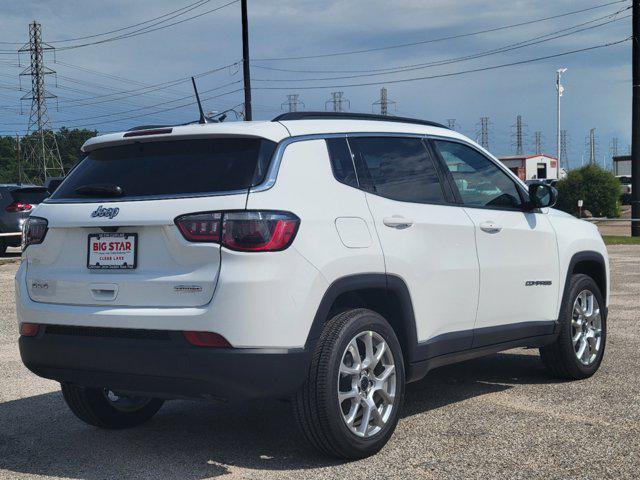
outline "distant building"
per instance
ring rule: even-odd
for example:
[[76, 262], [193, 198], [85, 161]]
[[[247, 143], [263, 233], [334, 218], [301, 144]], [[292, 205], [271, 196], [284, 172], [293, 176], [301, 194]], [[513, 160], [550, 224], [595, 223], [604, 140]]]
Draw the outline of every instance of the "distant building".
[[547, 179], [557, 179], [557, 161], [556, 157], [543, 154], [538, 155], [523, 155], [499, 157], [500, 161], [522, 180]]
[[631, 176], [631, 155], [625, 155], [613, 157], [613, 168], [615, 176]]

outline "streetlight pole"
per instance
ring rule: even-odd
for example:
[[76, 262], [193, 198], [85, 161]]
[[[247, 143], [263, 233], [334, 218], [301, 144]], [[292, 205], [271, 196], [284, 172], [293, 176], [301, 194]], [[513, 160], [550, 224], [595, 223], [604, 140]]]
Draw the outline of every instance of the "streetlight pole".
[[561, 165], [560, 166], [561, 146], [561, 98], [564, 92], [564, 88], [561, 82], [562, 74], [566, 72], [568, 68], [562, 68], [557, 70], [556, 75], [557, 103], [557, 179], [560, 179]]
[[243, 51], [243, 66], [244, 88], [244, 117], [245, 121], [252, 121], [252, 104], [251, 95], [250, 72], [249, 47], [248, 28], [247, 0], [241, 0], [242, 33]]
[[[633, 10], [632, 19], [633, 26], [632, 49], [632, 129], [631, 175], [632, 179], [631, 202], [632, 211], [631, 214], [632, 219], [636, 219], [640, 218], [640, 46], [638, 43], [640, 40], [640, 0], [633, 0], [632, 6]], [[631, 235], [635, 237], [640, 237], [640, 222], [631, 221]]]

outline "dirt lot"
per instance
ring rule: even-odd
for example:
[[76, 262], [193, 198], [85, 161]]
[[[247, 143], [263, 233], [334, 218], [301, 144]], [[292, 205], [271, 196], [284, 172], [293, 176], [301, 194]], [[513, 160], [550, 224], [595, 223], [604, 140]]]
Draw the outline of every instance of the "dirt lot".
[[616, 246], [610, 248], [613, 278], [607, 354], [600, 372], [586, 382], [557, 383], [546, 375], [536, 351], [518, 350], [436, 370], [425, 379], [408, 387], [404, 416], [388, 446], [378, 456], [358, 462], [342, 463], [324, 459], [307, 447], [293, 425], [288, 405], [278, 401], [223, 406], [187, 401], [169, 402], [149, 424], [130, 431], [100, 431], [76, 421], [64, 404], [56, 383], [35, 377], [22, 366], [16, 343], [17, 332], [13, 295], [13, 277], [17, 264], [0, 265], [0, 479], [29, 478], [105, 479], [110, 478], [160, 479], [247, 478], [364, 479], [401, 478], [582, 478], [637, 478], [640, 470], [640, 336], [638, 327], [640, 296], [640, 247]]

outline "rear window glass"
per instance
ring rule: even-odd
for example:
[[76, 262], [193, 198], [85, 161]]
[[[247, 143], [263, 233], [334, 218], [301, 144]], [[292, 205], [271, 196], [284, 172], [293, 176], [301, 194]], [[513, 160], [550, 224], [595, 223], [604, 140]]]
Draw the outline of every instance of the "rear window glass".
[[[276, 144], [270, 140], [255, 138], [219, 138], [214, 139], [179, 140], [130, 144], [104, 148], [90, 152], [73, 170], [55, 192], [51, 199], [73, 199], [84, 198], [91, 200], [98, 198], [119, 199], [154, 196], [187, 196], [191, 194], [217, 193], [245, 189], [260, 183], [264, 178]], [[104, 194], [104, 190], [122, 192], [115, 194]]]
[[26, 188], [22, 189], [17, 189], [12, 191], [11, 195], [14, 201], [16, 202], [32, 204], [38, 204], [45, 200], [50, 195], [48, 190], [45, 188]]

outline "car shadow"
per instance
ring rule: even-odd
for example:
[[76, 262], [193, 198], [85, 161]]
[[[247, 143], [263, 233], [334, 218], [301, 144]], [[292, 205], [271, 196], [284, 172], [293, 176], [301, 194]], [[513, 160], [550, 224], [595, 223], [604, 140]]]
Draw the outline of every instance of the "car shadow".
[[[168, 402], [156, 417], [143, 426], [129, 430], [101, 430], [86, 425], [75, 419], [65, 406], [60, 391], [21, 399], [0, 404], [0, 469], [27, 474], [86, 479], [121, 478], [154, 479], [200, 479], [224, 475], [234, 468], [254, 470], [299, 470], [335, 465], [342, 463], [322, 456], [306, 445], [293, 422], [288, 402], [268, 401], [226, 404], [182, 401]], [[506, 353], [434, 370], [424, 380], [407, 385], [404, 418], [486, 394], [508, 389], [517, 384], [548, 383], [552, 381], [545, 373], [538, 356], [519, 353]]]

